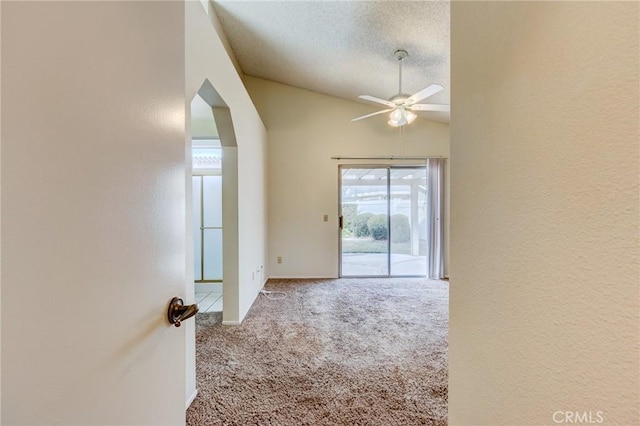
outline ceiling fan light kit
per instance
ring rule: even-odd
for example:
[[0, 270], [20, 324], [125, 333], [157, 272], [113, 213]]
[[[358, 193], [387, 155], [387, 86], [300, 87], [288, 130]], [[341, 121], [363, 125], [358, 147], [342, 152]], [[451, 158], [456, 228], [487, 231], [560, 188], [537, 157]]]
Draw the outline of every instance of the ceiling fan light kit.
[[401, 127], [414, 121], [418, 116], [411, 111], [449, 111], [449, 105], [423, 104], [416, 103], [443, 90], [443, 86], [436, 84], [432, 84], [420, 91], [410, 96], [402, 92], [402, 62], [409, 56], [406, 50], [399, 49], [394, 52], [395, 57], [399, 63], [399, 84], [398, 93], [387, 100], [368, 95], [361, 95], [359, 98], [380, 104], [385, 105], [387, 109], [382, 110], [352, 119], [351, 121], [358, 121], [362, 119], [385, 113], [390, 112], [388, 124], [394, 127]]
[[390, 115], [390, 119], [388, 122], [388, 124], [394, 127], [400, 127], [409, 124], [415, 120], [417, 116], [413, 113], [404, 109], [398, 109], [394, 110]]

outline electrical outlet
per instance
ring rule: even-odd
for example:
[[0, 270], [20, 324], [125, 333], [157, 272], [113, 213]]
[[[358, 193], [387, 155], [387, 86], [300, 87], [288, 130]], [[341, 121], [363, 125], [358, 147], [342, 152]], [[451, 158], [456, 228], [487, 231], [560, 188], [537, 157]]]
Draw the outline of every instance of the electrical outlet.
[[324, 214], [323, 219], [324, 222], [328, 222], [328, 215], [326, 214]]
[[255, 280], [255, 272], [252, 271], [252, 281]]
[[282, 263], [282, 258], [283, 257], [279, 256], [277, 258], [277, 263], [280, 264]]

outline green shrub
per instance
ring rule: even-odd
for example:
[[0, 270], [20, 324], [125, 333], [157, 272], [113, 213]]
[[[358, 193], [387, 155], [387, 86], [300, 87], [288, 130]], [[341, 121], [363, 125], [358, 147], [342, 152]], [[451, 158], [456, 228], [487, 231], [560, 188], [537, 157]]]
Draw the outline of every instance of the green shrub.
[[388, 236], [387, 221], [387, 215], [383, 214], [377, 214], [379, 215], [374, 215], [369, 218], [367, 225], [370, 235], [375, 240], [387, 240]]
[[347, 230], [349, 234], [353, 234], [354, 231], [353, 226], [353, 222], [357, 214], [357, 204], [342, 204], [343, 227], [343, 231]]
[[365, 238], [370, 236], [369, 228], [367, 224], [369, 219], [373, 216], [371, 213], [361, 213], [356, 216], [353, 220], [351, 229], [354, 236], [358, 238]]
[[411, 229], [408, 217], [402, 214], [395, 214], [391, 216], [391, 243], [404, 243], [410, 241], [411, 237]]

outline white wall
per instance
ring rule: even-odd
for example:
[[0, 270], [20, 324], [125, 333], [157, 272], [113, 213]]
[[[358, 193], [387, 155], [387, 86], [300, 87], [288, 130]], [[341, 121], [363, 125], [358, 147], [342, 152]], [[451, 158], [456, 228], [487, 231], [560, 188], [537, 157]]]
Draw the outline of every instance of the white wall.
[[192, 139], [216, 139], [219, 137], [212, 110], [210, 106], [199, 96], [195, 96], [191, 102], [191, 106], [190, 111], [191, 115], [190, 124], [190, 131]]
[[[253, 77], [245, 76], [244, 81], [269, 131], [268, 155], [269, 159], [269, 269], [271, 277], [288, 278], [321, 277], [338, 277], [338, 164], [370, 164], [378, 162], [369, 160], [365, 161], [331, 160], [332, 155], [376, 155], [415, 156], [420, 155], [449, 156], [449, 125], [422, 119], [406, 127], [401, 141], [399, 131], [388, 126], [383, 118], [379, 117], [352, 123], [351, 118], [373, 111], [377, 108]], [[323, 222], [323, 214], [329, 214], [329, 222]], [[283, 258], [282, 265], [276, 262], [278, 255]]]
[[[226, 284], [224, 291], [224, 320], [228, 323], [240, 322], [245, 316], [263, 284], [257, 272], [262, 265], [267, 269], [266, 260], [267, 228], [266, 213], [266, 130], [225, 48], [220, 35], [216, 31], [213, 22], [216, 18], [213, 9], [206, 14], [199, 2], [186, 2], [186, 52], [187, 74], [186, 88], [187, 98], [191, 99], [207, 78], [230, 109], [236, 136], [238, 164], [238, 248], [237, 261], [238, 275], [237, 302], [228, 310]], [[264, 276], [268, 276], [266, 270]]]
[[[223, 148], [224, 191], [238, 194], [229, 198], [223, 208], [237, 213], [237, 221], [231, 224], [225, 221], [224, 262], [224, 315], [223, 320], [225, 324], [239, 324], [244, 318], [263, 285], [260, 275], [253, 272], [266, 267], [267, 234], [266, 213], [266, 130], [249, 96], [223, 43], [224, 35], [217, 32], [217, 17], [209, 3], [208, 15], [200, 2], [185, 2], [186, 35], [185, 40], [186, 84], [186, 99], [193, 99], [204, 82], [208, 80], [230, 109], [238, 148]], [[186, 364], [187, 376], [186, 397], [188, 403], [196, 391], [195, 372], [195, 331], [192, 324], [188, 324]], [[193, 299], [193, 259], [191, 223], [188, 219], [186, 228], [187, 238], [187, 265], [192, 265], [187, 270], [188, 298]], [[192, 195], [191, 180], [187, 179], [187, 199]], [[191, 204], [187, 204], [187, 218], [191, 218]], [[187, 141], [187, 150], [190, 150], [190, 135]], [[229, 234], [237, 235], [237, 238], [229, 239]], [[266, 269], [263, 276], [268, 277]]]
[[[639, 425], [639, 273], [638, 258], [639, 158], [639, 3], [632, 2], [452, 2], [452, 88], [451, 165], [452, 169], [449, 420], [452, 425], [554, 424], [555, 411], [590, 412], [594, 422], [599, 410], [606, 425]], [[566, 421], [562, 412], [555, 420]]]
[[[0, 147], [0, 243], [2, 240], [2, 213], [1, 181], [2, 170], [1, 165], [2, 164], [1, 157], [1, 144]], [[2, 305], [1, 301], [2, 287], [2, 266], [1, 243], [0, 246], [0, 318], [2, 317], [1, 315], [2, 311], [1, 307]], [[2, 32], [1, 30], [2, 26], [1, 24], [2, 8], [0, 5], [0, 88], [2, 79], [1, 76], [2, 65], [1, 56], [1, 45], [2, 47], [1, 36]], [[2, 424], [2, 392], [1, 379], [0, 382], [0, 424]], [[1, 345], [2, 339], [1, 326], [0, 329], [0, 377], [1, 377], [2, 355], [1, 357], [2, 352]], [[2, 134], [1, 129], [1, 119], [2, 115], [1, 110], [1, 101], [0, 103], [0, 139]]]
[[[369, 106], [245, 75], [244, 81], [268, 129], [269, 242], [269, 270], [272, 277], [338, 277], [338, 164], [354, 164], [359, 162], [344, 160], [340, 161], [332, 160], [331, 156], [342, 155], [449, 156], [449, 125], [418, 118], [413, 124], [405, 127], [402, 141], [399, 131], [387, 125], [383, 116], [352, 123], [350, 119], [376, 110], [375, 106]], [[323, 214], [329, 214], [329, 222], [323, 222]], [[369, 160], [358, 163], [389, 163]], [[276, 262], [278, 255], [284, 259], [282, 265]]]

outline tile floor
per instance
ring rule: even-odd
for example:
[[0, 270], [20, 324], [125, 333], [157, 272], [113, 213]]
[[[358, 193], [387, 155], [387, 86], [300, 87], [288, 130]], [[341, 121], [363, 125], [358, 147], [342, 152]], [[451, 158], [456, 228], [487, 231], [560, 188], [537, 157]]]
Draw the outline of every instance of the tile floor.
[[199, 313], [212, 312], [222, 312], [223, 308], [223, 304], [222, 293], [221, 291], [199, 290], [196, 285], [195, 301], [199, 306]]

